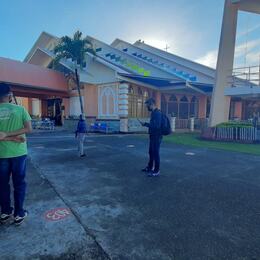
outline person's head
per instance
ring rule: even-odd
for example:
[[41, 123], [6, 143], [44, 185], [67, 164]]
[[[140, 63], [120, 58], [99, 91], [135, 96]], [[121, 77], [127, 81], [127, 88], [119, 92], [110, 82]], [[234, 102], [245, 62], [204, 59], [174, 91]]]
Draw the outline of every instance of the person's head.
[[12, 93], [9, 85], [5, 83], [0, 83], [0, 102], [3, 103], [10, 102], [12, 99]]
[[85, 116], [82, 114], [80, 114], [80, 118], [79, 116], [80, 120], [85, 120]]
[[156, 108], [156, 104], [154, 99], [152, 98], [150, 98], [146, 100], [145, 104], [148, 110], [148, 111], [152, 111]]

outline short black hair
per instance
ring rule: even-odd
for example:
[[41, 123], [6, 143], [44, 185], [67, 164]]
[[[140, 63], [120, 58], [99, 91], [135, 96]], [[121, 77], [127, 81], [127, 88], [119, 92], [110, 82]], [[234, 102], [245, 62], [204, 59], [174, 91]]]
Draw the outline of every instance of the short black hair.
[[155, 105], [156, 103], [154, 98], [150, 98], [146, 100], [145, 103], [145, 104], [150, 105]]
[[1, 82], [0, 83], [0, 97], [2, 97], [6, 96], [11, 93], [11, 89], [9, 85], [5, 83]]

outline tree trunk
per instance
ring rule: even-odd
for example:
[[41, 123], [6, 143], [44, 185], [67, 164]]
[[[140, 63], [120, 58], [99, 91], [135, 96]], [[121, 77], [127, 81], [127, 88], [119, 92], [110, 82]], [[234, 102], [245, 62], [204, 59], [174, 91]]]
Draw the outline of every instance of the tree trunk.
[[84, 116], [84, 112], [82, 99], [80, 87], [79, 77], [78, 74], [77, 69], [75, 69], [76, 80], [78, 93], [79, 95], [80, 107], [82, 116]]

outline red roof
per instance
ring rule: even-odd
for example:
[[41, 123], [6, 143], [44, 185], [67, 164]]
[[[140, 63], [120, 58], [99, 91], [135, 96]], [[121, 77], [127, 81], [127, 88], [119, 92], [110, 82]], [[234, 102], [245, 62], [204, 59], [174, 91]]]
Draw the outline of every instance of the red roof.
[[15, 85], [19, 85], [26, 88], [31, 89], [42, 89], [50, 91], [54, 91], [68, 92], [68, 88], [67, 83], [65, 76], [61, 73], [35, 65], [0, 57], [0, 82], [6, 82]]

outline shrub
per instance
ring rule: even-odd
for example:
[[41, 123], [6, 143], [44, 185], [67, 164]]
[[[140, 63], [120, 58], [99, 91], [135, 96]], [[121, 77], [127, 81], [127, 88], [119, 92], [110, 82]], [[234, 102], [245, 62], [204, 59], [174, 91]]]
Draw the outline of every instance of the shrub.
[[216, 127], [229, 128], [233, 127], [234, 128], [248, 128], [253, 126], [252, 123], [244, 122], [239, 122], [233, 121], [235, 122], [230, 121], [232, 122], [227, 122], [218, 124]]

